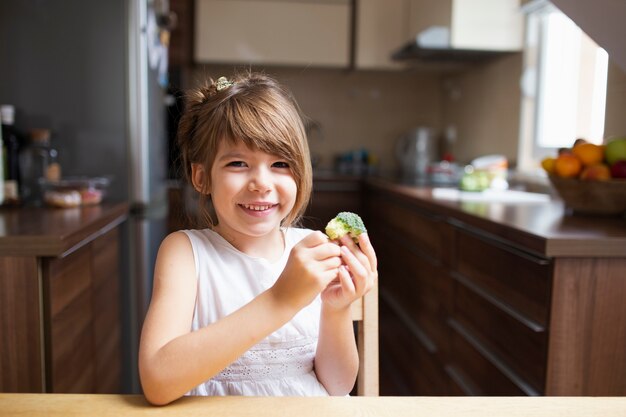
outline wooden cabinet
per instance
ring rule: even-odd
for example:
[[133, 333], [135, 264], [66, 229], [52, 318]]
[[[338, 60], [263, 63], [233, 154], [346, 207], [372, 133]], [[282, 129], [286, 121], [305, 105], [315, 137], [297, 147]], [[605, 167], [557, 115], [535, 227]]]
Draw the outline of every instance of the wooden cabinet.
[[545, 390], [552, 263], [546, 259], [502, 243], [485, 233], [388, 195], [378, 194], [367, 197], [372, 237], [380, 256], [381, 302], [386, 305], [393, 319], [404, 327], [404, 339], [394, 334], [385, 335], [386, 329], [381, 325], [381, 340], [391, 339], [396, 343], [415, 347], [413, 355], [429, 357], [423, 369], [413, 369], [404, 361], [389, 364], [404, 380], [415, 379], [409, 383], [422, 388], [412, 391], [412, 395], [447, 395], [458, 393], [477, 395], [539, 395]]
[[[554, 242], [484, 220], [481, 215], [469, 216], [463, 210], [434, 202], [427, 192], [404, 187], [402, 192], [387, 191], [383, 186], [367, 184], [365, 188], [365, 211], [371, 236], [379, 258], [380, 293], [381, 393], [388, 395], [626, 395], [626, 338], [622, 329], [626, 328], [626, 287], [624, 254], [584, 257], [576, 246], [577, 238], [562, 244], [558, 251], [578, 254], [547, 256], [546, 251], [556, 252], [561, 236], [577, 236], [573, 230], [586, 222], [597, 231], [600, 238], [611, 232], [611, 245], [625, 245], [626, 229], [618, 220], [595, 226], [586, 219], [562, 219], [563, 229], [553, 230]], [[543, 218], [539, 212], [529, 218], [525, 212], [517, 220]], [[596, 232], [582, 228], [583, 242]], [[555, 207], [545, 206], [546, 213], [553, 212]]]
[[310, 65], [324, 67], [348, 67], [350, 52], [350, 2], [346, 0], [334, 0], [322, 2], [297, 0], [196, 0], [195, 17], [195, 39], [194, 54], [196, 62], [284, 65]]
[[409, 31], [413, 37], [434, 26], [439, 26], [447, 28], [449, 32], [449, 46], [453, 48], [473, 50], [496, 51], [518, 51], [522, 48], [523, 24], [523, 18], [519, 0], [475, 0], [471, 1], [459, 0], [409, 0]]
[[451, 312], [452, 281], [447, 273], [446, 267], [447, 257], [442, 254], [450, 245], [448, 227], [442, 217], [416, 208], [408, 203], [382, 194], [368, 194], [365, 200], [368, 229], [379, 259], [379, 289], [381, 300], [380, 318], [381, 362], [381, 393], [385, 395], [442, 395], [451, 393], [451, 381], [446, 372], [446, 364], [450, 348], [450, 337], [447, 320]]
[[[449, 319], [454, 341], [451, 351], [451, 361], [455, 367], [466, 374], [478, 391], [473, 393], [485, 395], [537, 395], [543, 393], [545, 389], [549, 316], [553, 266], [550, 260], [501, 242], [495, 237], [458, 223], [455, 228], [455, 260], [449, 271], [454, 280], [454, 292], [452, 313]], [[490, 365], [480, 366], [482, 374], [471, 370], [476, 367], [477, 360], [471, 358], [477, 355]]]
[[[2, 370], [0, 377], [0, 392], [103, 393], [121, 393], [121, 343], [119, 249], [119, 225], [126, 217], [126, 204], [110, 208], [97, 207], [62, 210], [34, 209], [29, 213], [0, 213], [4, 220], [8, 220], [9, 231], [18, 231], [22, 225], [38, 224], [48, 228], [30, 235], [12, 234], [0, 238], [0, 283], [0, 328], [2, 332], [0, 351]], [[10, 239], [15, 242], [13, 250], [10, 246]], [[9, 253], [16, 250], [22, 253]]]

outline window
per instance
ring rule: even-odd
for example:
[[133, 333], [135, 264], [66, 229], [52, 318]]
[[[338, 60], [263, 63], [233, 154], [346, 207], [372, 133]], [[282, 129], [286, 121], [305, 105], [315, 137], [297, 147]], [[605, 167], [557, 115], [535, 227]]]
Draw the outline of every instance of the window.
[[521, 86], [522, 91], [520, 141], [518, 160], [519, 169], [524, 172], [539, 171], [539, 162], [543, 157], [556, 155], [558, 147], [570, 147], [577, 138], [583, 138], [594, 143], [602, 143], [604, 130], [604, 119], [608, 65], [608, 54], [578, 28], [576, 24], [546, 0], [529, 2], [524, 8], [526, 15], [526, 34], [524, 54], [524, 64]]

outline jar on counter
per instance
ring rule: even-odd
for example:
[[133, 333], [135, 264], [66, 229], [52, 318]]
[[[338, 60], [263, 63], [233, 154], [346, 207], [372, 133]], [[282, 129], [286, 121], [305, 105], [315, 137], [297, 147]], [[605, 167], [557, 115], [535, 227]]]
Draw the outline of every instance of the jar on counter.
[[21, 138], [18, 134], [14, 126], [15, 118], [15, 107], [12, 105], [0, 105], [0, 120], [2, 124], [2, 141], [1, 139], [4, 176], [4, 203], [14, 205], [19, 203], [19, 154], [19, 150], [21, 143]]
[[37, 205], [41, 205], [43, 201], [43, 190], [41, 184], [42, 179], [53, 180], [60, 180], [60, 167], [57, 160], [58, 155], [57, 151], [50, 146], [50, 131], [46, 129], [31, 129], [30, 141], [20, 152], [20, 171], [21, 187], [20, 192], [21, 200], [26, 204]]

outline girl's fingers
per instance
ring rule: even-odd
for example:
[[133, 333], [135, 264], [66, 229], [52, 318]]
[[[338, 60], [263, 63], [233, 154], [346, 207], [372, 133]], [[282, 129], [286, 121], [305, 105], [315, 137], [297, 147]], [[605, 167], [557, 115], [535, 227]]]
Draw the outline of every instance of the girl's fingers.
[[336, 257], [340, 256], [340, 249], [338, 245], [331, 243], [326, 242], [319, 245], [313, 248], [311, 248], [312, 254], [313, 259], [318, 260], [324, 260], [329, 258]]
[[348, 248], [350, 251], [366, 269], [370, 269], [370, 264], [369, 260], [366, 256], [352, 239], [352, 238], [346, 235], [346, 236], [342, 237], [341, 240], [342, 245]]
[[336, 270], [342, 265], [342, 261], [340, 257], [337, 256], [335, 257], [328, 258], [322, 261], [318, 261], [321, 266], [322, 270], [326, 271], [331, 270]]
[[355, 294], [356, 290], [355, 284], [345, 266], [339, 266], [339, 273], [338, 273], [342, 289], [344, 292], [352, 295]]
[[373, 272], [377, 270], [377, 258], [369, 237], [368, 233], [362, 233], [359, 237], [359, 245], [361, 250], [367, 257]]
[[341, 249], [342, 254], [342, 258], [344, 262], [349, 268], [353, 278], [355, 282], [355, 286], [360, 289], [369, 275], [368, 272], [364, 266], [350, 250], [347, 246], [342, 246]]

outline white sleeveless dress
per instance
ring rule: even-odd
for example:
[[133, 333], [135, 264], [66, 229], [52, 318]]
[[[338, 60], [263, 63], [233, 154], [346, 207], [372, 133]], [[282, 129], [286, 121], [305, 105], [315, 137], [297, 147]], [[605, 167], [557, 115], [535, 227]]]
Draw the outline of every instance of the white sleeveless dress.
[[[228, 395], [267, 396], [328, 396], [327, 392], [316, 376], [314, 370], [314, 359], [318, 339], [321, 302], [319, 295], [311, 304], [303, 309], [289, 322], [249, 350], [217, 375], [191, 390], [187, 395], [219, 396]], [[312, 231], [306, 229], [284, 228], [285, 250], [281, 258], [273, 263], [261, 258], [252, 257], [239, 251], [217, 233], [209, 229], [183, 231], [190, 239], [194, 254], [198, 283], [196, 303], [192, 325], [192, 331], [202, 328], [232, 313], [272, 286], [283, 271], [292, 247]]]

